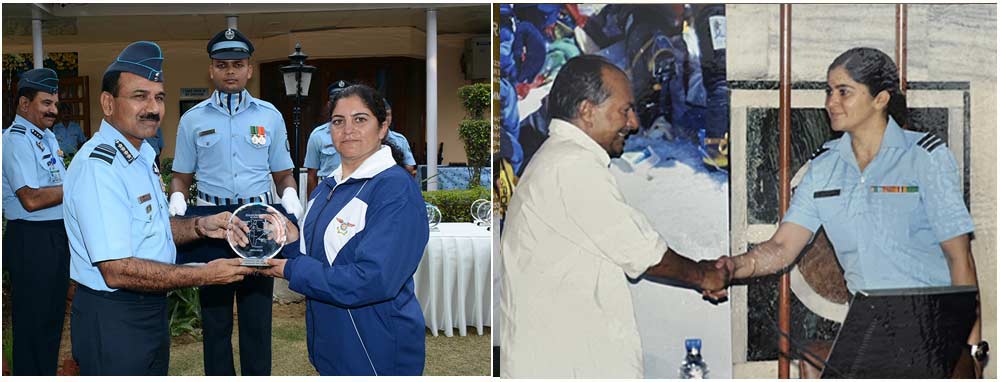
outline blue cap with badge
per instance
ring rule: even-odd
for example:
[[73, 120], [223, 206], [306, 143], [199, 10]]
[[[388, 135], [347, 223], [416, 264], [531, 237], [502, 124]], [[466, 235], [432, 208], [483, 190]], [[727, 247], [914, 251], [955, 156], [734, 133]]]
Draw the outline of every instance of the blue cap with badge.
[[163, 82], [163, 77], [162, 64], [164, 59], [161, 48], [155, 43], [150, 41], [137, 41], [129, 45], [122, 51], [111, 65], [106, 69], [105, 73], [116, 71], [132, 73], [151, 81], [158, 82]]
[[228, 28], [218, 33], [208, 42], [207, 49], [210, 58], [220, 60], [239, 60], [249, 58], [252, 54], [254, 50], [253, 45], [248, 38], [236, 29]]
[[351, 84], [343, 80], [339, 80], [332, 83], [328, 86], [328, 93], [331, 98], [344, 89], [351, 85]]
[[28, 88], [35, 89], [53, 94], [57, 94], [58, 90], [58, 78], [56, 73], [54, 70], [47, 68], [39, 68], [26, 71], [21, 75], [17, 85], [17, 90]]

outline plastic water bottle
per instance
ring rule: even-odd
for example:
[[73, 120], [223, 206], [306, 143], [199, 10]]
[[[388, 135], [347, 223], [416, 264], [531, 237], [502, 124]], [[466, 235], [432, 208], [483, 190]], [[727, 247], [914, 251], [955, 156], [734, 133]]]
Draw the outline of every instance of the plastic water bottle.
[[703, 361], [701, 353], [701, 339], [694, 338], [696, 339], [685, 339], [685, 345], [687, 354], [685, 360], [680, 368], [680, 378], [685, 379], [703, 379], [708, 377], [709, 371], [707, 364]]

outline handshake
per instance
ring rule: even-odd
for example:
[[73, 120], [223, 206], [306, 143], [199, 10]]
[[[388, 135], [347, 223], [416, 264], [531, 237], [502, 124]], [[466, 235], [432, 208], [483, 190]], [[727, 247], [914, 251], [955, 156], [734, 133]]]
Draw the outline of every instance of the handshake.
[[728, 294], [727, 288], [735, 277], [736, 269], [736, 263], [732, 257], [724, 256], [714, 260], [702, 260], [697, 263], [697, 268], [700, 275], [700, 282], [697, 283], [697, 287], [701, 290], [703, 297], [712, 302], [719, 302], [723, 301], [727, 298]]

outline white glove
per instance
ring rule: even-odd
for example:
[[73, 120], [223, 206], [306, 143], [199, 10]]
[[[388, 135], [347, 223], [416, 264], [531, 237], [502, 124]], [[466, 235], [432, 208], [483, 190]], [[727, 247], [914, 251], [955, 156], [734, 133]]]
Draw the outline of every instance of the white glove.
[[285, 210], [287, 212], [295, 216], [297, 220], [301, 220], [302, 214], [303, 209], [298, 197], [297, 193], [292, 187], [287, 187], [283, 192], [281, 199], [281, 203]]
[[171, 194], [169, 204], [169, 212], [171, 216], [177, 215], [182, 216], [185, 214], [187, 205], [186, 199], [181, 192], [175, 192]]

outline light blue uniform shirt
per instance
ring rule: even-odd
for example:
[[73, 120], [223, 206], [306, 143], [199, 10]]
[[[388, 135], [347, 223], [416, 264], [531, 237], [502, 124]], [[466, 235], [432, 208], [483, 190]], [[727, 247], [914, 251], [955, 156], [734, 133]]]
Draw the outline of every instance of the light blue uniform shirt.
[[794, 194], [784, 221], [794, 223], [815, 232], [822, 224], [844, 270], [848, 289], [853, 293], [859, 290], [951, 285], [951, 279], [946, 257], [940, 246], [941, 242], [974, 231], [972, 219], [964, 203], [960, 178], [954, 158], [942, 140], [932, 134], [902, 130], [891, 117], [882, 140], [880, 150], [864, 170], [860, 171], [853, 153], [850, 133], [823, 145], [824, 150], [812, 160], [810, 167]]
[[71, 257], [71, 278], [93, 290], [115, 291], [107, 286], [96, 264], [100, 262], [132, 257], [173, 264], [177, 255], [169, 220], [168, 205], [159, 171], [154, 162], [154, 151], [148, 143], [143, 142], [140, 149], [136, 149], [121, 133], [103, 120], [100, 129], [80, 150], [70, 166], [65, 182], [64, 221], [69, 240]]
[[49, 130], [41, 130], [20, 115], [16, 115], [12, 125], [3, 134], [2, 196], [4, 217], [10, 220], [18, 219], [33, 221], [41, 221], [58, 220], [63, 218], [62, 208], [58, 205], [32, 212], [25, 211], [15, 192], [25, 186], [34, 189], [62, 185], [66, 171], [62, 157], [58, 155], [59, 144], [55, 135]]
[[407, 140], [405, 136], [400, 133], [394, 131], [390, 129], [387, 136], [388, 140], [397, 146], [403, 153], [403, 165], [415, 166], [416, 163], [412, 154], [411, 149]]
[[307, 146], [307, 150], [304, 161], [304, 167], [308, 168], [317, 169], [317, 176], [321, 178], [330, 175], [340, 164], [341, 160], [340, 155], [333, 144], [332, 137], [330, 131], [330, 122], [317, 126], [310, 135]]
[[76, 153], [79, 146], [86, 142], [86, 138], [80, 125], [74, 121], [70, 121], [68, 125], [63, 122], [57, 122], [51, 129], [55, 135], [64, 154], [65, 155], [72, 155]]
[[254, 98], [245, 90], [240, 93], [230, 95], [215, 90], [210, 98], [193, 107], [182, 116], [179, 123], [173, 170], [182, 173], [197, 173], [198, 191], [221, 198], [244, 198], [258, 196], [270, 191], [270, 173], [291, 169], [293, 165], [290, 155], [285, 124], [279, 111], [270, 103]]

